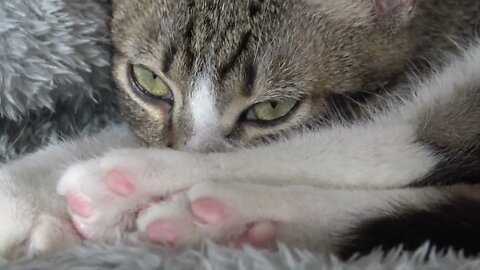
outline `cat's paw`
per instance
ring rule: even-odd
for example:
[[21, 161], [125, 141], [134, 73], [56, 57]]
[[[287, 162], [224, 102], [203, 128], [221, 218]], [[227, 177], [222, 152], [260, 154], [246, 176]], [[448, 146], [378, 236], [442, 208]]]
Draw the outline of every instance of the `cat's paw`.
[[138, 212], [147, 207], [152, 203], [158, 202], [187, 187], [203, 174], [196, 173], [194, 169], [186, 170], [185, 167], [203, 168], [197, 164], [193, 164], [196, 159], [190, 154], [166, 150], [128, 149], [114, 151], [100, 158], [77, 164], [69, 168], [60, 180], [57, 189], [59, 194], [66, 196], [72, 220], [76, 228], [85, 238], [90, 239], [109, 241], [117, 240], [130, 235], [136, 231], [135, 224]]
[[64, 212], [64, 208], [59, 197], [25, 185], [24, 178], [12, 176], [5, 172], [0, 172], [0, 257], [7, 259], [15, 259], [26, 256], [33, 257], [38, 255], [51, 254], [81, 242], [81, 238], [69, 221], [68, 217]]
[[207, 239], [220, 243], [240, 247], [247, 244], [260, 248], [272, 247], [276, 243], [277, 233], [277, 225], [266, 217], [259, 214], [252, 206], [253, 201], [249, 201], [243, 192], [232, 185], [224, 185], [209, 183], [204, 183], [196, 185], [187, 191], [176, 194], [167, 201], [155, 204], [144, 210], [137, 220], [138, 228], [150, 241], [180, 247], [193, 245]]
[[18, 213], [15, 215], [33, 215], [29, 217], [9, 216], [9, 214], [3, 213], [4, 217], [0, 220], [0, 257], [7, 259], [17, 259], [25, 256], [31, 258], [40, 255], [52, 254], [65, 249], [81, 242], [81, 238], [72, 225], [67, 220], [50, 215], [46, 213], [38, 214], [33, 210], [26, 212]]
[[[67, 219], [60, 218], [44, 213], [36, 216], [31, 225], [23, 240], [12, 245], [7, 244], [11, 238], [15, 234], [10, 231], [11, 235], [5, 235], [9, 231], [4, 231], [0, 246], [1, 253], [3, 257], [13, 259], [25, 256], [30, 257], [35, 257], [39, 255], [53, 254], [80, 243], [82, 239], [73, 226]], [[18, 232], [18, 226], [14, 229]], [[0, 227], [0, 231], [4, 228]], [[16, 225], [19, 226], [18, 222]]]

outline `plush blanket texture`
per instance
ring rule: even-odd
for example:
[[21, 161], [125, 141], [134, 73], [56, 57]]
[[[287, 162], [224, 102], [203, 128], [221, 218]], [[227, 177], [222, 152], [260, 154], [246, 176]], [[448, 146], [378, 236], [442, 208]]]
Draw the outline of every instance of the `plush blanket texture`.
[[7, 160], [34, 149], [60, 137], [67, 137], [78, 134], [85, 134], [97, 130], [116, 117], [111, 95], [112, 83], [110, 73], [110, 45], [108, 35], [108, 24], [110, 13], [108, 1], [102, 0], [1, 0], [0, 6], [0, 160]]
[[[9, 160], [36, 149], [52, 140], [63, 139], [95, 132], [110, 122], [118, 121], [118, 114], [113, 103], [111, 92], [113, 86], [110, 74], [110, 55], [111, 49], [108, 36], [108, 23], [110, 14], [109, 1], [105, 0], [1, 0], [0, 8], [0, 160]], [[208, 244], [199, 249], [182, 252], [141, 244], [127, 244], [112, 246], [91, 243], [51, 257], [10, 263], [0, 262], [2, 269], [203, 269], [257, 269], [261, 270], [280, 269], [480, 269], [480, 260], [475, 258], [467, 259], [458, 254], [427, 254], [425, 248], [411, 254], [397, 252], [386, 256], [377, 253], [351, 262], [341, 262], [333, 257], [283, 247], [277, 252], [258, 252], [251, 249], [239, 251]]]
[[460, 256], [449, 253], [443, 256], [428, 256], [426, 246], [411, 254], [401, 254], [401, 252], [393, 252], [385, 256], [379, 253], [375, 253], [370, 256], [348, 262], [342, 262], [331, 256], [314, 254], [304, 251], [297, 251], [281, 246], [278, 252], [261, 252], [248, 248], [242, 251], [219, 247], [212, 244], [206, 244], [200, 249], [183, 252], [176, 252], [161, 247], [147, 246], [104, 246], [98, 245], [88, 245], [74, 249], [59, 256], [31, 261], [19, 262], [5, 268], [5, 270], [28, 270], [71, 269], [115, 269], [130, 270], [145, 269], [185, 270], [189, 269], [200, 270], [325, 270], [329, 269], [340, 270], [423, 270], [444, 269], [455, 270], [480, 269], [480, 259], [466, 259]]

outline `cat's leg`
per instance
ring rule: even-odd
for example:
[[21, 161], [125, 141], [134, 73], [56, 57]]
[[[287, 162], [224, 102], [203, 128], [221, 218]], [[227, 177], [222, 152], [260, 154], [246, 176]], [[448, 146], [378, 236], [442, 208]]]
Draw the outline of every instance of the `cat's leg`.
[[[63, 178], [58, 190], [63, 195], [71, 195], [71, 208], [78, 226], [84, 229], [84, 234], [103, 235], [122, 223], [131, 223], [137, 211], [147, 204], [171, 193], [186, 189], [201, 181], [253, 183], [275, 186], [298, 184], [327, 188], [394, 188], [416, 185], [425, 185], [464, 182], [478, 182], [479, 141], [478, 136], [480, 124], [478, 100], [480, 99], [478, 65], [480, 57], [480, 48], [463, 58], [459, 58], [443, 71], [433, 75], [429, 80], [412, 86], [412, 96], [400, 102], [394, 100], [385, 111], [372, 115], [371, 119], [346, 125], [339, 123], [313, 131], [308, 130], [268, 144], [246, 149], [238, 149], [234, 152], [199, 154], [157, 149], [128, 149], [112, 152], [102, 157], [72, 167]], [[78, 200], [76, 195], [85, 196], [90, 202]], [[83, 207], [91, 211], [82, 217]], [[129, 227], [124, 224], [120, 228]]]
[[101, 157], [71, 166], [63, 176], [57, 190], [60, 194], [68, 197], [69, 205], [75, 225], [86, 238], [109, 240], [118, 238], [118, 232], [132, 231], [137, 212], [152, 202], [189, 188], [194, 184], [205, 181], [222, 182], [255, 183], [273, 186], [280, 186], [298, 184], [320, 187], [370, 187], [374, 188], [401, 187], [425, 176], [434, 168], [438, 161], [437, 157], [430, 150], [414, 140], [414, 133], [410, 125], [391, 126], [390, 128], [373, 123], [350, 127], [341, 127], [300, 135], [286, 140], [250, 149], [240, 149], [236, 152], [203, 154], [182, 152], [163, 149], [125, 149], [112, 151]]
[[59, 193], [67, 197], [74, 222], [84, 236], [96, 239], [117, 239], [117, 232], [123, 232], [131, 228], [138, 211], [150, 203], [177, 192], [189, 188], [194, 184], [204, 181], [223, 182], [254, 183], [275, 186], [300, 184], [326, 188], [388, 188], [405, 186], [430, 174], [443, 158], [417, 140], [415, 129], [416, 124], [405, 121], [396, 121], [378, 120], [349, 126], [336, 126], [326, 129], [293, 136], [287, 140], [279, 141], [249, 149], [239, 149], [235, 152], [200, 154], [161, 149], [125, 149], [112, 151], [103, 156], [70, 167], [62, 178], [58, 188]]
[[[328, 190], [302, 186], [273, 187], [250, 184], [225, 184], [203, 183], [197, 185], [185, 192], [176, 194], [168, 201], [151, 206], [138, 218], [138, 227], [151, 241], [180, 246], [187, 246], [197, 243], [203, 239], [211, 239], [221, 242], [236, 241], [240, 239], [256, 246], [264, 246], [272, 243], [277, 239], [290, 245], [303, 248], [339, 253], [346, 257], [357, 251], [366, 253], [379, 246], [392, 248], [403, 243], [409, 243], [407, 248], [414, 249], [430, 240], [434, 244], [459, 243], [459, 248], [470, 242], [475, 242], [478, 237], [472, 236], [464, 238], [460, 237], [479, 230], [461, 224], [462, 220], [448, 220], [444, 215], [452, 212], [439, 213], [439, 206], [452, 204], [456, 201], [469, 200], [479, 203], [479, 187], [475, 186], [382, 190]], [[451, 235], [450, 228], [457, 228], [456, 235]], [[448, 222], [453, 226], [443, 226]], [[435, 219], [440, 224], [432, 223]], [[398, 219], [398, 223], [391, 222]]]
[[56, 186], [65, 168], [81, 160], [88, 159], [103, 153], [108, 149], [124, 146], [133, 146], [138, 144], [126, 127], [118, 126], [106, 130], [94, 136], [51, 145], [37, 152], [0, 166], [0, 256], [14, 258], [25, 255], [34, 255], [54, 251], [77, 242], [81, 240], [71, 223], [67, 210], [67, 205], [64, 198], [57, 195]]
[[[339, 126], [315, 132], [309, 132], [267, 145], [249, 149], [240, 149], [235, 152], [200, 154], [161, 149], [125, 149], [112, 151], [103, 156], [71, 166], [63, 176], [57, 190], [60, 194], [68, 197], [69, 207], [75, 224], [85, 237], [109, 240], [117, 238], [117, 233], [132, 229], [137, 212], [152, 202], [189, 188], [194, 184], [205, 181], [211, 181], [221, 183], [254, 183], [272, 186], [281, 186], [298, 184], [326, 188], [395, 188], [406, 186], [433, 174], [444, 160], [450, 160], [450, 156], [437, 152], [418, 140], [413, 123], [382, 122], [379, 120], [351, 126]], [[448, 168], [457, 168], [457, 164], [453, 163]]]
[[101, 157], [73, 165], [64, 174], [57, 188], [58, 193], [67, 197], [68, 204], [74, 225], [85, 238], [109, 241], [128, 236], [130, 231], [134, 231], [134, 227], [137, 213], [142, 209], [155, 202], [164, 200], [172, 195], [189, 187], [194, 183], [208, 179], [208, 175], [205, 171], [205, 162], [202, 155], [169, 150], [147, 149], [122, 149], [112, 151]]
[[[71, 198], [71, 194], [87, 197], [85, 204], [70, 200], [70, 211], [77, 227], [87, 237], [110, 240], [125, 235], [125, 231], [139, 229], [153, 240], [177, 243], [183, 245], [197, 242], [201, 238], [210, 238], [223, 241], [226, 236], [248, 233], [245, 228], [253, 225], [254, 234], [257, 225], [266, 225], [262, 221], [295, 225], [287, 228], [299, 228], [300, 230], [291, 232], [278, 226], [278, 234], [280, 239], [287, 242], [310, 247], [320, 244], [319, 249], [330, 249], [326, 245], [332, 244], [333, 238], [317, 239], [313, 240], [313, 235], [329, 235], [325, 228], [341, 228], [342, 224], [350, 225], [356, 219], [347, 219], [361, 213], [362, 218], [376, 217], [374, 209], [381, 209], [380, 215], [395, 208], [383, 209], [396, 202], [408, 204], [417, 209], [445, 198], [443, 191], [432, 188], [389, 190], [359, 190], [355, 191], [322, 189], [314, 186], [296, 186], [296, 181], [302, 177], [292, 178], [288, 182], [280, 176], [277, 183], [250, 175], [242, 179], [243, 183], [231, 181], [227, 174], [242, 173], [218, 165], [211, 155], [196, 154], [165, 150], [124, 149], [114, 151], [98, 159], [75, 165], [64, 175], [58, 188], [59, 192]], [[199, 204], [194, 202], [203, 198], [211, 198], [224, 204], [227, 209], [234, 209], [233, 215], [219, 226], [195, 226], [203, 221], [208, 221], [210, 217], [191, 212], [191, 207]], [[218, 179], [219, 174], [227, 177], [222, 181], [215, 181], [216, 184], [200, 184], [211, 179]], [[136, 228], [135, 223], [137, 215], [141, 217]], [[265, 241], [253, 238], [246, 242]], [[276, 170], [280, 175], [283, 170]], [[213, 212], [213, 220], [217, 219]], [[84, 212], [84, 207], [90, 210]], [[272, 236], [259, 235], [268, 238]], [[243, 225], [238, 227], [231, 224]]]

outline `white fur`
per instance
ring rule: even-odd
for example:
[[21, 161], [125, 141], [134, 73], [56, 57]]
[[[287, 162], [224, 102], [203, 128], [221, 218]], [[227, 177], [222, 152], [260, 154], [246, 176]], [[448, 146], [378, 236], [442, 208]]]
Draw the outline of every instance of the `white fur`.
[[[153, 206], [137, 221], [139, 230], [144, 232], [149, 223], [159, 219], [171, 221], [179, 234], [178, 245], [190, 245], [195, 244], [205, 239], [211, 239], [221, 241], [245, 231], [248, 226], [259, 221], [272, 220], [278, 224], [278, 238], [292, 246], [326, 252], [335, 251], [337, 238], [337, 234], [345, 232], [360, 219], [372, 218], [384, 215], [386, 211], [394, 211], [391, 201], [402, 201], [404, 207], [419, 209], [426, 208], [428, 204], [443, 200], [445, 194], [433, 188], [425, 188], [413, 190], [401, 189], [370, 191], [359, 190], [355, 191], [318, 189], [300, 185], [281, 187], [273, 187], [261, 185], [232, 183], [226, 184], [202, 183], [196, 185], [186, 193], [175, 194], [171, 201]], [[225, 221], [219, 225], [207, 225], [197, 222], [190, 210], [190, 203], [201, 198], [211, 198], [224, 202], [228, 215]]]
[[[240, 224], [260, 218], [265, 219], [280, 220], [283, 240], [299, 243], [311, 238], [313, 232], [317, 235], [327, 235], [333, 227], [341, 231], [343, 225], [352, 222], [351, 213], [355, 212], [358, 218], [371, 216], [369, 209], [385, 210], [389, 202], [397, 200], [422, 207], [423, 199], [430, 201], [440, 197], [430, 190], [406, 190], [377, 191], [369, 189], [361, 190], [329, 191], [321, 188], [353, 187], [362, 188], [400, 188], [428, 173], [441, 160], [416, 141], [417, 118], [427, 107], [440, 106], [455, 94], [459, 86], [475, 86], [461, 88], [476, 91], [480, 82], [480, 45], [467, 52], [466, 57], [455, 60], [451, 66], [427, 81], [413, 86], [418, 91], [412, 100], [400, 104], [392, 103], [391, 109], [370, 121], [347, 126], [339, 124], [316, 132], [305, 132], [289, 139], [250, 149], [241, 149], [235, 152], [204, 154], [157, 149], [138, 149], [109, 150], [118, 147], [139, 147], [132, 135], [122, 127], [104, 132], [97, 137], [52, 146], [44, 150], [2, 167], [0, 174], [0, 205], [2, 212], [0, 219], [0, 254], [13, 256], [11, 251], [32, 252], [45, 252], [71, 242], [65, 240], [59, 243], [50, 230], [45, 230], [45, 224], [67, 224], [67, 212], [64, 200], [54, 194], [57, 181], [61, 178], [58, 188], [59, 193], [79, 192], [88, 197], [98, 212], [90, 219], [76, 220], [98, 238], [111, 240], [135, 218], [132, 212], [153, 197], [183, 190], [178, 196], [188, 196], [165, 205], [153, 204], [147, 215], [150, 221], [177, 213], [176, 219], [190, 219], [188, 211], [177, 211], [199, 196], [210, 196], [221, 200], [236, 211], [232, 223], [228, 223], [222, 228], [186, 228], [193, 233], [185, 236], [187, 242], [206, 236], [217, 236], [239, 229], [231, 224]], [[188, 143], [192, 149], [204, 143], [209, 143], [219, 124], [210, 81], [201, 77], [189, 105], [194, 119], [195, 135]], [[105, 176], [112, 168], [124, 172], [136, 186], [137, 192], [128, 198], [119, 197], [105, 186]], [[327, 237], [322, 244], [324, 249], [332, 245], [332, 239]], [[148, 222], [139, 219], [139, 228], [143, 230]], [[216, 185], [207, 186], [206, 181], [216, 181]], [[66, 234], [65, 239], [77, 239]], [[69, 167], [64, 175], [62, 171], [65, 167]], [[66, 227], [62, 232], [70, 232]]]
[[188, 150], [197, 150], [209, 146], [217, 141], [220, 141], [220, 126], [219, 121], [220, 117], [216, 105], [216, 99], [212, 81], [206, 74], [198, 76], [196, 83], [194, 84], [193, 91], [188, 103], [193, 122], [193, 135], [187, 143], [185, 148]]
[[104, 153], [108, 149], [112, 149], [116, 147], [134, 146], [138, 144], [125, 126], [119, 126], [114, 128], [108, 129], [94, 137], [80, 140], [52, 145], [40, 151], [0, 167], [0, 223], [0, 255], [9, 258], [14, 258], [19, 256], [50, 252], [79, 241], [78, 235], [74, 232], [68, 217], [67, 209], [64, 198], [55, 195], [56, 186], [65, 168], [81, 160], [85, 160]]
[[397, 187], [403, 186], [425, 175], [435, 166], [437, 160], [429, 150], [416, 143], [414, 126], [399, 121], [383, 125], [374, 122], [361, 124], [349, 127], [338, 126], [314, 133], [302, 134], [285, 141], [262, 147], [240, 151], [233, 155], [220, 153], [211, 155], [223, 170], [216, 173], [213, 180], [226, 179], [237, 181], [255, 178], [262, 179], [266, 184], [277, 185], [296, 183], [314, 185], [320, 187], [367, 187], [374, 188]]

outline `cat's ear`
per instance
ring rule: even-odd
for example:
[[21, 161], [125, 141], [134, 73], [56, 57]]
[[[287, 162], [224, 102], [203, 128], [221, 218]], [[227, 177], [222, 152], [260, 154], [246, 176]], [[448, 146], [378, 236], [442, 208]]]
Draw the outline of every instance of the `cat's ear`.
[[393, 26], [397, 26], [405, 23], [409, 21], [414, 10], [417, 0], [370, 0], [373, 1], [374, 7], [375, 19], [378, 24], [386, 27]]

